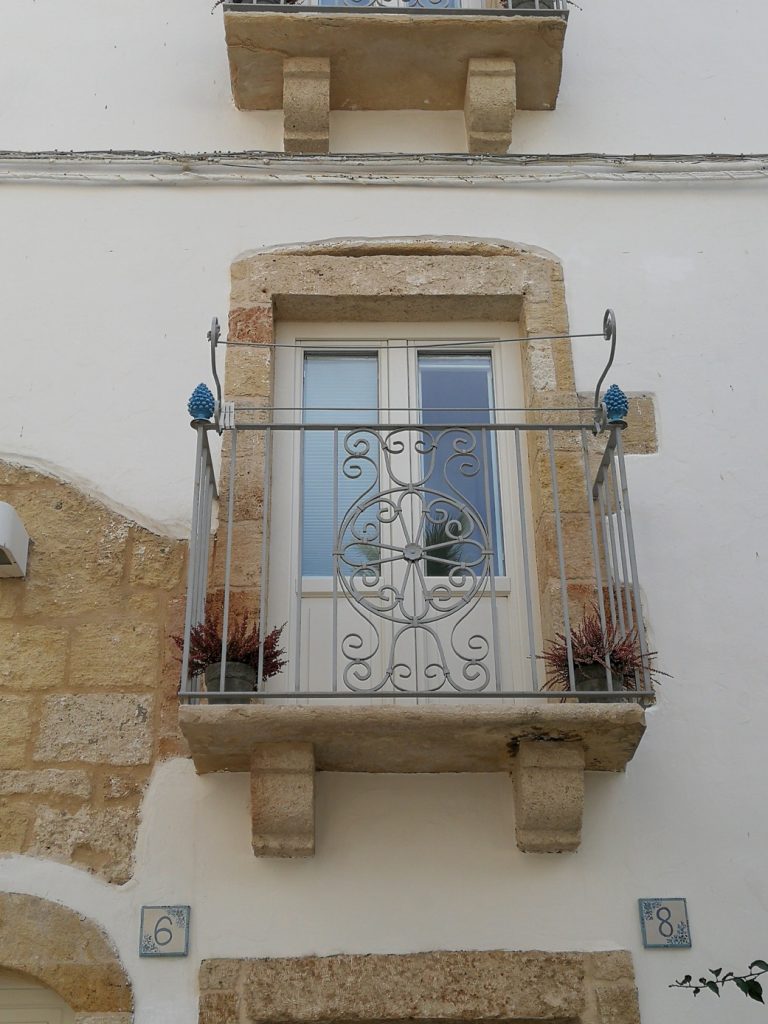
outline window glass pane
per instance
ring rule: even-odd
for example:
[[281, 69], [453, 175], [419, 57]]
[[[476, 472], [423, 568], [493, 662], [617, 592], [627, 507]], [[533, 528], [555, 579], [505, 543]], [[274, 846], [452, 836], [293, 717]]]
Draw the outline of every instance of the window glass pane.
[[[330, 431], [306, 431], [304, 439], [302, 570], [304, 576], [331, 576], [333, 572], [333, 545], [335, 535], [345, 513], [376, 481], [376, 470], [373, 464], [364, 460], [355, 460], [361, 471], [355, 479], [344, 473], [346, 433], [339, 430], [338, 465], [334, 467], [334, 432]], [[339, 423], [372, 424], [378, 422], [378, 365], [376, 355], [319, 354], [307, 353], [304, 359], [304, 423], [335, 425]], [[333, 474], [338, 476], [338, 521], [333, 523]], [[378, 464], [378, 449], [372, 443], [370, 457]], [[350, 406], [363, 407], [372, 411], [349, 411]], [[360, 564], [366, 561], [365, 552], [360, 551]], [[375, 519], [375, 509], [371, 510], [371, 518]], [[354, 550], [351, 559], [358, 560]]]
[[[428, 575], [447, 576], [457, 564], [466, 563], [470, 569], [479, 559], [481, 537], [471, 521], [478, 519], [487, 533], [487, 539], [494, 552], [495, 575], [504, 575], [503, 551], [498, 483], [496, 434], [492, 432], [459, 430], [436, 432], [437, 446], [435, 466], [430, 475], [430, 487], [451, 499], [442, 501], [430, 494], [429, 518], [425, 524], [425, 541], [428, 548], [427, 571]], [[422, 420], [425, 425], [459, 426], [463, 424], [482, 424], [495, 422], [491, 354], [454, 355], [422, 354], [418, 357]], [[464, 510], [457, 525], [457, 513], [463, 504]], [[457, 539], [457, 534], [468, 538], [464, 545]], [[462, 459], [462, 451], [471, 453]]]

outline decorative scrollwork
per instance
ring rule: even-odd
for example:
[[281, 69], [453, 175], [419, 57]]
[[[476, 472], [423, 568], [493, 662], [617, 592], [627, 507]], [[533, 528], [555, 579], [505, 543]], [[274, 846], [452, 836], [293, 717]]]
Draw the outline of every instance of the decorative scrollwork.
[[[341, 517], [335, 541], [334, 568], [339, 589], [366, 626], [348, 632], [341, 641], [344, 686], [356, 691], [435, 692], [446, 686], [469, 691], [483, 690], [491, 682], [488, 639], [479, 632], [466, 632], [467, 620], [485, 592], [496, 565], [487, 510], [478, 502], [479, 480], [489, 479], [477, 431], [461, 428], [430, 428], [422, 426], [384, 431], [364, 427], [346, 434], [340, 468], [342, 477], [368, 485]], [[372, 661], [380, 650], [384, 631], [389, 636], [387, 665], [375, 675]], [[414, 679], [415, 648], [422, 649], [420, 679]]]

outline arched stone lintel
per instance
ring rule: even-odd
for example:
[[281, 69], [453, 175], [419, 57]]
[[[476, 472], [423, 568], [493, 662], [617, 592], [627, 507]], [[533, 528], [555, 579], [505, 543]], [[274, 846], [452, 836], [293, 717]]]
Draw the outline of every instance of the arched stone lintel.
[[38, 980], [54, 991], [75, 1011], [77, 1024], [128, 1024], [132, 1021], [133, 995], [130, 980], [110, 940], [98, 925], [63, 905], [34, 896], [16, 893], [0, 893], [0, 966], [25, 974]]

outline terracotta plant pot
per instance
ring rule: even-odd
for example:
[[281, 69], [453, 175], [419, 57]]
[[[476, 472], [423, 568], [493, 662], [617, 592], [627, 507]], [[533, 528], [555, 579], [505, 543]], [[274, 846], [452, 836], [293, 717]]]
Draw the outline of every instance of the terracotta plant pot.
[[[233, 696], [221, 696], [210, 702], [215, 705], [224, 704], [247, 704], [253, 701], [257, 678], [257, 670], [251, 666], [237, 662], [227, 662], [225, 675], [224, 692]], [[220, 692], [221, 663], [215, 663], [207, 667], [205, 671], [206, 690], [210, 693]]]

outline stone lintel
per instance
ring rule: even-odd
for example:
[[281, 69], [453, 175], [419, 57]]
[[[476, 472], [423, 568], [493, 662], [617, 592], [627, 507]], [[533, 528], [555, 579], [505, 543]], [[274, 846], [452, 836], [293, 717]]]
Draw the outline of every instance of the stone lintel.
[[312, 744], [307, 742], [258, 743], [253, 752], [251, 762], [252, 848], [256, 856], [283, 857], [305, 857], [314, 855], [314, 790], [315, 758]]
[[534, 740], [521, 741], [515, 760], [514, 773], [515, 826], [517, 846], [522, 852], [551, 853], [573, 852], [580, 846], [583, 808], [585, 755], [583, 745], [577, 742]]
[[516, 109], [516, 67], [513, 60], [502, 58], [471, 58], [468, 63], [464, 109], [468, 152], [505, 154], [511, 143], [512, 122]]
[[327, 57], [286, 57], [283, 61], [283, 93], [284, 149], [286, 153], [329, 153], [330, 61]]
[[179, 720], [199, 773], [218, 771], [250, 772], [253, 752], [262, 745], [312, 744], [317, 771], [392, 773], [474, 772], [510, 772], [510, 750], [529, 739], [563, 740], [583, 745], [586, 770], [621, 772], [634, 754], [645, 728], [645, 710], [637, 704], [581, 704], [544, 702], [488, 707], [471, 704], [464, 706], [350, 706], [351, 701], [344, 706], [282, 706], [274, 704], [223, 706], [181, 706]]

